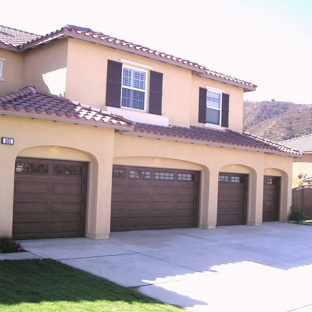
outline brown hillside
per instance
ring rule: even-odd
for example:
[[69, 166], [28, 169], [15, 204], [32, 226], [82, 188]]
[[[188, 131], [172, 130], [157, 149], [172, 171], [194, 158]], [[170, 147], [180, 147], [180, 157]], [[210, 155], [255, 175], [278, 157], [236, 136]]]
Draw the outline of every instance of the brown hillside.
[[280, 141], [289, 139], [312, 133], [312, 104], [307, 105], [290, 103], [291, 102], [277, 102], [279, 101], [272, 102], [268, 101], [256, 102], [246, 101], [244, 104], [244, 131], [276, 141]]

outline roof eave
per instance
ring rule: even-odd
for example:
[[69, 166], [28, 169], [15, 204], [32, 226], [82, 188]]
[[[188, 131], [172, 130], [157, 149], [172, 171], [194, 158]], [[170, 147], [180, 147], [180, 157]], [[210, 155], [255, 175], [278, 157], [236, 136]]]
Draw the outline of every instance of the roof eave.
[[126, 132], [123, 134], [128, 135], [140, 137], [149, 138], [160, 140], [174, 141], [177, 142], [195, 144], [210, 146], [215, 147], [234, 149], [239, 150], [253, 152], [258, 152], [268, 154], [272, 154], [280, 156], [296, 158], [299, 158], [303, 156], [301, 155], [293, 154], [276, 150], [270, 149], [264, 149], [247, 146], [241, 145], [228, 144], [220, 142], [212, 142], [201, 140], [187, 139], [178, 137], [168, 136], [164, 136], [153, 134], [142, 133], [133, 131], [134, 132]]
[[255, 91], [257, 87], [253, 85], [254, 86], [249, 86], [225, 79], [207, 74], [205, 70], [205, 66], [197, 64], [193, 66], [188, 64], [186, 64], [182, 61], [173, 61], [169, 58], [163, 57], [162, 59], [157, 55], [153, 53], [148, 54], [140, 49], [134, 48], [134, 51], [132, 51], [126, 46], [119, 45], [113, 42], [109, 42], [101, 39], [102, 35], [93, 35], [79, 34], [76, 32], [63, 28], [52, 35], [47, 35], [42, 38], [24, 45], [22, 48], [22, 50], [30, 49], [41, 45], [42, 44], [46, 44], [51, 41], [67, 37], [70, 38], [77, 39], [97, 44], [111, 48], [116, 49], [148, 58], [172, 65], [185, 69], [190, 70], [200, 76], [206, 78], [216, 81], [224, 83], [241, 88], [246, 92]]
[[19, 52], [20, 50], [18, 46], [15, 46], [11, 44], [5, 44], [1, 42], [0, 44], [0, 48], [3, 49], [15, 52]]
[[72, 119], [60, 117], [53, 115], [54, 116], [46, 115], [40, 115], [36, 114], [13, 111], [4, 110], [0, 109], [0, 114], [4, 116], [11, 116], [29, 118], [33, 119], [46, 120], [57, 122], [61, 122], [79, 125], [83, 125], [101, 128], [111, 128], [116, 130], [127, 131], [133, 131], [134, 129], [134, 125], [129, 126], [127, 125], [124, 126], [116, 124], [100, 122], [86, 121], [88, 120], [78, 119]]

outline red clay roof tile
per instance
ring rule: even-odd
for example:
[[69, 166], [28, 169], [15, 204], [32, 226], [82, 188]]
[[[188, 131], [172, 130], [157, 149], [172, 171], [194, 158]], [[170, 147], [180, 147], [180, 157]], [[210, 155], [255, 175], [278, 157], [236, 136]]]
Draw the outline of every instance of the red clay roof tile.
[[240, 133], [229, 130], [221, 130], [205, 127], [192, 126], [189, 128], [185, 127], [171, 126], [167, 127], [140, 123], [136, 123], [134, 130], [138, 135], [158, 138], [171, 139], [175, 139], [183, 141], [188, 141], [191, 143], [195, 143], [241, 149], [246, 150], [251, 150], [277, 154], [290, 154], [293, 156], [300, 156], [301, 154], [298, 150], [292, 149], [275, 142], [258, 137], [253, 136], [247, 133]]
[[80, 104], [76, 104], [67, 99], [53, 95], [39, 92], [33, 87], [26, 87], [4, 96], [0, 96], [0, 110], [1, 114], [12, 115], [20, 115], [31, 116], [35, 118], [41, 118], [46, 119], [48, 115], [52, 120], [56, 119], [65, 121], [73, 120], [77, 123], [89, 124], [93, 126], [121, 128], [129, 131], [133, 129], [133, 124], [132, 122], [121, 117], [94, 109], [88, 106], [83, 106]]
[[24, 44], [36, 39], [40, 38], [42, 36], [35, 34], [16, 29], [0, 25], [0, 44], [4, 45], [8, 47], [17, 48]]
[[[0, 43], [2, 42], [7, 45], [11, 45], [19, 50], [26, 50], [36, 45], [42, 44], [59, 37], [70, 37], [77, 38], [82, 40], [89, 41], [103, 45], [137, 54], [188, 69], [203, 77], [218, 81], [243, 88], [246, 91], [252, 91], [256, 90], [257, 86], [249, 82], [220, 73], [211, 70], [202, 65], [162, 52], [152, 49], [120, 39], [106, 35], [101, 32], [94, 31], [89, 28], [72, 25], [67, 25], [59, 29], [43, 36], [32, 34], [22, 31], [9, 28], [10, 27], [0, 26]], [[7, 36], [1, 36], [1, 30], [3, 33], [10, 32]]]

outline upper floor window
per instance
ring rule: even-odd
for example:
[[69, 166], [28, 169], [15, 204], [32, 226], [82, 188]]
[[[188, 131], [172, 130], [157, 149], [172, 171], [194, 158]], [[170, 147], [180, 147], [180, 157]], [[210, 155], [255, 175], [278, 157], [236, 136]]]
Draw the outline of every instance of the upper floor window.
[[216, 125], [220, 125], [221, 109], [221, 102], [222, 94], [218, 92], [214, 92], [209, 90], [207, 90], [207, 104], [206, 117], [206, 121], [207, 123]]
[[229, 127], [229, 94], [223, 93], [221, 90], [205, 88], [199, 88], [199, 107], [198, 122], [212, 125], [225, 127]]
[[145, 110], [146, 86], [147, 72], [127, 67], [123, 67], [122, 78], [122, 87], [121, 106], [124, 107], [136, 109], [144, 111]]
[[[116, 61], [108, 60], [107, 73], [106, 98], [106, 105], [111, 107], [122, 108], [131, 108], [137, 110], [146, 112], [157, 115], [162, 115], [162, 94], [163, 74], [152, 70], [146, 66], [142, 68], [146, 68], [149, 70], [141, 70]], [[136, 66], [136, 63], [131, 65]]]

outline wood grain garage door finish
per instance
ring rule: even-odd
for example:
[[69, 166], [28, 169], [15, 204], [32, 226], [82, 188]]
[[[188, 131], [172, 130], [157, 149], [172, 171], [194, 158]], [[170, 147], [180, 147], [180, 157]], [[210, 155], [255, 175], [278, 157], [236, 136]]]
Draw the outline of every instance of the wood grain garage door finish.
[[218, 203], [217, 221], [217, 225], [242, 225], [246, 224], [246, 209], [247, 189], [248, 175], [239, 174], [231, 173], [220, 173], [219, 176]]
[[195, 171], [191, 171], [138, 167], [114, 166], [113, 171], [112, 199], [111, 222], [111, 231], [123, 231], [138, 230], [161, 229], [182, 228], [197, 227], [198, 198], [198, 184], [199, 174]]
[[16, 162], [15, 177], [14, 202], [13, 229], [13, 236], [17, 239], [47, 238], [66, 237], [75, 237], [84, 236], [85, 212], [86, 176], [87, 167], [86, 163], [42, 159], [18, 158]]
[[280, 177], [268, 176], [264, 176], [264, 183], [263, 204], [263, 222], [274, 221], [278, 221], [279, 219], [279, 215], [280, 193]]

